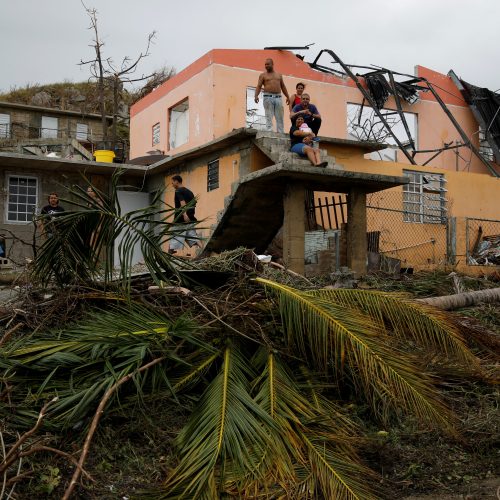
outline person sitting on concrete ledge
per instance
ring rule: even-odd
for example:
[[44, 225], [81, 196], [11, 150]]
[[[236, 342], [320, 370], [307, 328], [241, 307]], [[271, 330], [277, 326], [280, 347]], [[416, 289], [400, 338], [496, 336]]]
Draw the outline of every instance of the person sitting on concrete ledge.
[[321, 162], [320, 153], [319, 149], [313, 148], [313, 140], [315, 137], [315, 133], [303, 130], [299, 127], [304, 123], [304, 119], [302, 115], [300, 115], [295, 119], [295, 124], [291, 126], [290, 131], [291, 147], [290, 151], [297, 154], [302, 157], [307, 157], [313, 166], [322, 167], [326, 167], [329, 162]]
[[296, 120], [298, 116], [302, 116], [305, 122], [312, 130], [317, 137], [322, 122], [320, 113], [315, 105], [310, 103], [310, 97], [308, 93], [303, 93], [301, 97], [301, 103], [294, 106], [290, 115], [292, 123]]

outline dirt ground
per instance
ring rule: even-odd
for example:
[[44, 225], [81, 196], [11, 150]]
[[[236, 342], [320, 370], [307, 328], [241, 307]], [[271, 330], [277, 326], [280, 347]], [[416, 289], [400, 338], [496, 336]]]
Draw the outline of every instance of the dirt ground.
[[401, 500], [466, 500], [489, 499], [500, 500], [500, 477], [493, 478], [479, 481], [474, 481], [455, 492], [451, 493], [445, 490], [428, 495], [418, 495], [406, 496]]

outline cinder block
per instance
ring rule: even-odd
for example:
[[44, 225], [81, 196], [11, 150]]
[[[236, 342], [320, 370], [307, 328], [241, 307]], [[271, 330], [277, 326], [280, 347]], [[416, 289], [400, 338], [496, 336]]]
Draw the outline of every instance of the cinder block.
[[322, 250], [318, 252], [318, 264], [321, 275], [328, 274], [335, 270], [336, 259], [335, 250]]
[[317, 264], [306, 264], [305, 267], [305, 277], [315, 277], [320, 276], [321, 272], [320, 274], [319, 265]]
[[12, 269], [14, 266], [12, 262], [7, 258], [1, 257], [0, 260], [0, 269]]

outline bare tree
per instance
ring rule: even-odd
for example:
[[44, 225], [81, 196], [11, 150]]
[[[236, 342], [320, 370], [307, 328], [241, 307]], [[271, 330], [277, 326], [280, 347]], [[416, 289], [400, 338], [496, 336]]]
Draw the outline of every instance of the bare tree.
[[143, 81], [151, 82], [159, 79], [165, 81], [173, 74], [173, 69], [168, 72], [164, 67], [160, 72], [156, 72], [146, 75], [135, 76], [140, 62], [150, 55], [150, 49], [156, 35], [155, 30], [148, 35], [145, 50], [133, 59], [127, 56], [123, 58], [120, 64], [115, 64], [111, 57], [103, 57], [103, 48], [104, 44], [99, 36], [97, 10], [86, 6], [82, 0], [82, 4], [90, 20], [89, 29], [93, 31], [93, 38], [91, 46], [95, 52], [95, 57], [88, 60], [81, 60], [79, 64], [83, 66], [89, 65], [91, 75], [90, 79], [97, 81], [100, 111], [102, 117], [103, 137], [104, 142], [108, 142], [108, 137], [106, 117], [106, 104], [105, 93], [106, 89], [110, 89], [113, 95], [112, 104], [112, 114], [113, 118], [111, 134], [111, 142], [114, 147], [117, 139], [117, 125], [119, 114], [120, 98], [123, 94], [125, 84], [132, 84]]

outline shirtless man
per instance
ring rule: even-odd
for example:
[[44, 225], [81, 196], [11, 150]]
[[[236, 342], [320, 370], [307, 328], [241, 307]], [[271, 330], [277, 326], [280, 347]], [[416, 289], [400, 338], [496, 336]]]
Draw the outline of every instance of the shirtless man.
[[272, 118], [275, 117], [277, 129], [277, 132], [284, 133], [283, 116], [283, 106], [281, 93], [285, 94], [287, 106], [289, 103], [289, 95], [285, 85], [281, 74], [274, 71], [274, 64], [272, 59], [268, 58], [265, 62], [265, 67], [266, 71], [260, 75], [255, 92], [255, 102], [259, 103], [259, 97], [262, 87], [264, 87], [263, 98], [263, 103], [265, 111], [266, 121], [266, 130], [272, 130]]

